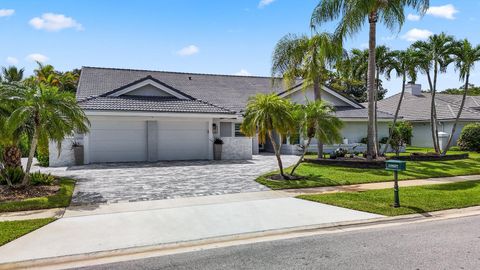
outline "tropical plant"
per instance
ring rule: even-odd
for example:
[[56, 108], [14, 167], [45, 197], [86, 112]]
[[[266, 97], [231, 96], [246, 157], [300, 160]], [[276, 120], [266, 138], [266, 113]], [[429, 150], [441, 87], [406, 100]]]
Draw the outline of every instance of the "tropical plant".
[[47, 138], [57, 143], [59, 149], [64, 138], [71, 135], [75, 132], [84, 133], [88, 131], [89, 122], [83, 111], [78, 105], [73, 95], [70, 93], [60, 91], [55, 87], [45, 85], [41, 83], [37, 85], [21, 87], [10, 98], [19, 101], [19, 106], [15, 108], [7, 119], [7, 126], [9, 130], [14, 130], [27, 124], [32, 123], [32, 134], [31, 145], [25, 170], [26, 174], [21, 184], [23, 186], [29, 184], [29, 175], [34, 155], [37, 149], [38, 141]]
[[464, 41], [457, 42], [452, 51], [453, 55], [454, 55], [455, 69], [459, 71], [459, 76], [460, 80], [465, 82], [464, 85], [464, 90], [461, 103], [446, 146], [443, 151], [442, 155], [446, 155], [450, 147], [460, 118], [464, 107], [468, 91], [470, 74], [474, 68], [477, 61], [480, 61], [480, 45], [474, 46], [466, 39], [462, 40]]
[[[397, 76], [402, 78], [402, 84], [400, 96], [396, 108], [392, 125], [394, 130], [396, 125], [404, 96], [405, 90], [405, 86], [408, 78], [410, 78], [410, 81], [414, 83], [417, 79], [417, 75], [416, 71], [417, 67], [418, 57], [412, 49], [408, 49], [404, 51], [399, 50], [392, 52], [392, 62], [387, 66], [385, 74], [388, 79], [394, 70]], [[382, 153], [383, 156], [385, 154], [391, 141], [393, 134], [391, 131], [390, 133]]]
[[293, 131], [295, 125], [292, 113], [292, 105], [290, 101], [282, 98], [275, 93], [270, 94], [258, 94], [251, 98], [247, 104], [243, 122], [241, 126], [241, 131], [247, 136], [258, 136], [260, 143], [265, 143], [268, 136], [274, 150], [280, 171], [280, 176], [284, 179], [288, 178], [285, 174], [281, 158], [281, 141], [282, 136], [287, 135], [289, 131]]
[[0, 169], [0, 184], [6, 184], [10, 187], [12, 187], [17, 185], [22, 182], [23, 179], [25, 174], [22, 169], [21, 167], [7, 167]]
[[[328, 77], [328, 69], [343, 53], [341, 43], [328, 33], [317, 33], [311, 37], [289, 34], [283, 37], [276, 45], [272, 59], [272, 77], [280, 76], [283, 77], [287, 90], [295, 85], [298, 79], [302, 79], [302, 86], [305, 88], [313, 86], [314, 100], [321, 100], [321, 89]], [[321, 140], [319, 139], [317, 144], [318, 148], [318, 157], [323, 157], [323, 145]]]
[[338, 0], [322, 0], [314, 9], [311, 19], [311, 27], [320, 26], [327, 22], [339, 20], [335, 34], [343, 39], [348, 36], [352, 36], [360, 30], [367, 20], [369, 24], [369, 54], [367, 83], [368, 95], [368, 132], [367, 157], [374, 160], [378, 154], [375, 150], [375, 140], [376, 136], [375, 131], [375, 75], [376, 57], [375, 53], [376, 45], [376, 25], [379, 21], [391, 30], [400, 29], [405, 20], [404, 8], [410, 7], [416, 10], [421, 14], [425, 13], [429, 6], [429, 0], [364, 0], [360, 1]]
[[305, 138], [307, 138], [307, 142], [303, 146], [303, 150], [302, 154], [296, 163], [292, 168], [291, 175], [293, 175], [295, 171], [302, 161], [308, 149], [313, 138], [318, 138], [323, 142], [330, 144], [341, 141], [341, 129], [344, 123], [334, 115], [334, 107], [322, 101], [307, 101], [306, 105], [297, 105], [294, 111], [295, 122], [298, 124], [298, 128]]
[[427, 77], [430, 89], [431, 99], [431, 105], [430, 109], [431, 113], [430, 120], [433, 145], [436, 153], [440, 154], [441, 150], [439, 145], [438, 132], [438, 124], [436, 110], [435, 100], [437, 88], [437, 80], [439, 72], [445, 73], [448, 66], [452, 61], [451, 55], [453, 47], [455, 43], [454, 38], [443, 33], [430, 36], [427, 41], [417, 41], [412, 46], [418, 55], [420, 69]]
[[30, 173], [30, 181], [32, 185], [51, 185], [55, 182], [55, 178], [53, 175], [49, 174], [45, 174], [38, 171], [39, 172], [34, 172]]
[[407, 144], [410, 140], [413, 134], [413, 128], [410, 122], [405, 121], [401, 121], [394, 125], [390, 125], [390, 128], [391, 138], [389, 143], [392, 148], [395, 152], [397, 157], [398, 156], [399, 156], [401, 146]]
[[475, 151], [480, 152], [480, 123], [473, 123], [467, 125], [463, 128], [458, 141], [458, 146], [459, 146], [461, 150], [468, 151]]
[[14, 66], [11, 66], [7, 67], [2, 67], [2, 72], [3, 80], [9, 83], [15, 82], [19, 82], [23, 80], [24, 68], [18, 69], [18, 68]]

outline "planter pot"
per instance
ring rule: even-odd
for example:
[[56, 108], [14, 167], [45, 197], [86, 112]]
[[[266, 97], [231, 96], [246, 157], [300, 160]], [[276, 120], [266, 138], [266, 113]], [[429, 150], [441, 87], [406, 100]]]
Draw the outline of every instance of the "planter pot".
[[214, 160], [221, 160], [222, 150], [222, 145], [220, 144], [214, 144]]
[[76, 146], [72, 148], [74, 149], [73, 150], [74, 154], [75, 165], [83, 165], [84, 163], [84, 147], [82, 146]]

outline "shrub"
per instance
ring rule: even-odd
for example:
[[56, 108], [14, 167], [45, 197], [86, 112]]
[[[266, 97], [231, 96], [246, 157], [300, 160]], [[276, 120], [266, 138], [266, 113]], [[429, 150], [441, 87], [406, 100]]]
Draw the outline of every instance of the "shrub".
[[40, 166], [44, 167], [48, 167], [49, 165], [49, 158], [48, 153], [39, 153], [41, 152], [37, 153], [37, 160]]
[[388, 137], [382, 137], [379, 142], [379, 143], [384, 144], [386, 144], [388, 140]]
[[21, 183], [25, 174], [24, 173], [22, 168], [20, 167], [7, 167], [0, 170], [0, 183], [3, 184], [15, 185]]
[[223, 145], [224, 143], [222, 139], [220, 138], [215, 138], [213, 143], [219, 145]]
[[368, 139], [369, 138], [365, 137], [361, 139], [360, 142], [362, 144], [367, 144], [368, 143]]
[[348, 155], [348, 150], [343, 148], [340, 148], [336, 149], [334, 153], [336, 157], [345, 157], [346, 155], [347, 153]]
[[55, 181], [55, 177], [50, 174], [44, 174], [40, 172], [33, 172], [35, 173], [30, 173], [30, 181], [32, 185], [52, 185]]
[[475, 151], [480, 152], [480, 123], [472, 123], [474, 124], [469, 124], [465, 126], [462, 130], [461, 134], [458, 141], [458, 146], [459, 146], [461, 150], [468, 151]]
[[399, 121], [401, 122], [396, 123], [395, 127], [390, 127], [390, 132], [392, 132], [392, 136], [391, 138], [390, 145], [395, 152], [398, 157], [399, 153], [401, 146], [407, 144], [407, 143], [411, 138], [413, 134], [413, 128], [410, 122], [403, 121]]

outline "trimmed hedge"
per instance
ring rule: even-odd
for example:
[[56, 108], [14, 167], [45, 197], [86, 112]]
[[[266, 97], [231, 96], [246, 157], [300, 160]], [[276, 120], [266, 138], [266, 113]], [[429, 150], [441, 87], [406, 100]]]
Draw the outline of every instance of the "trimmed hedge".
[[480, 123], [472, 123], [474, 124], [469, 124], [464, 127], [459, 138], [458, 142], [458, 146], [459, 146], [461, 150], [468, 151], [473, 151], [480, 152]]

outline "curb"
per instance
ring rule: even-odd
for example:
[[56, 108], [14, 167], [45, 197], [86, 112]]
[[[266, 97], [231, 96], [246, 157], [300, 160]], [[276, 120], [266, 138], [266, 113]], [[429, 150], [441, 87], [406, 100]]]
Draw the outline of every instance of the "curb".
[[101, 264], [135, 259], [149, 257], [166, 255], [200, 250], [258, 242], [292, 238], [306, 236], [341, 232], [398, 225], [406, 223], [423, 222], [450, 219], [480, 215], [480, 206], [459, 209], [453, 209], [421, 214], [415, 214], [392, 217], [382, 217], [359, 221], [341, 222], [281, 229], [215, 237], [183, 242], [179, 242], [112, 250], [58, 257], [46, 258], [0, 264], [0, 270], [5, 269], [45, 268], [51, 269], [53, 268], [76, 267]]

